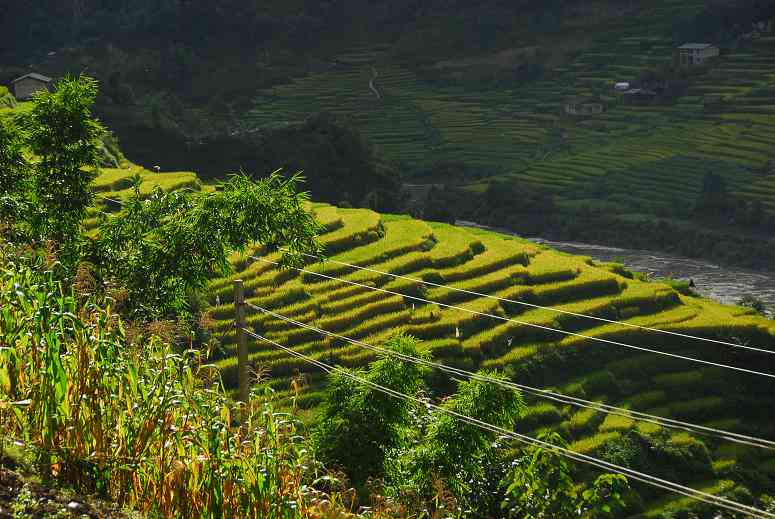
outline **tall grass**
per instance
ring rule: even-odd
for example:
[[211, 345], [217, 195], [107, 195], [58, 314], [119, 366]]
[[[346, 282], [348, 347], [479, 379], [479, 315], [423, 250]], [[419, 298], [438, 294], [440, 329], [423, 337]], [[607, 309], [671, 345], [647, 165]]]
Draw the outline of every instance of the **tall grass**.
[[298, 424], [292, 415], [274, 413], [268, 403], [254, 391], [254, 404], [244, 409], [242, 425], [235, 422], [235, 410], [211, 366], [201, 364], [193, 351], [176, 352], [158, 340], [132, 344], [126, 340], [122, 323], [109, 309], [103, 309], [90, 301], [80, 302], [71, 290], [64, 289], [51, 275], [21, 264], [7, 263], [0, 278], [0, 438], [19, 438], [33, 451], [42, 473], [73, 485], [79, 491], [96, 492], [141, 512], [160, 517], [257, 517], [278, 518], [321, 517], [324, 508], [335, 509], [338, 496], [325, 496], [314, 489], [315, 479], [323, 474], [298, 435]]

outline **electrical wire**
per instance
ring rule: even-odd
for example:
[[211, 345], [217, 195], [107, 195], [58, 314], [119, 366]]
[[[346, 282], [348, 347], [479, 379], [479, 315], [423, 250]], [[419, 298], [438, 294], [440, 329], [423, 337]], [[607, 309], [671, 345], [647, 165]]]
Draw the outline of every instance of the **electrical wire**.
[[245, 328], [241, 328], [247, 335], [274, 345], [290, 354], [322, 369], [329, 373], [336, 372], [385, 394], [411, 402], [427, 409], [432, 409], [469, 424], [521, 442], [550, 450], [576, 461], [621, 474], [631, 479], [717, 506], [728, 510], [753, 516], [775, 519], [775, 514], [701, 491], [648, 474], [602, 460], [538, 439], [499, 427], [441, 406], [407, 395], [359, 377], [347, 370], [327, 364], [302, 354]]
[[299, 253], [300, 255], [337, 264], [351, 268], [388, 276], [438, 288], [443, 288], [458, 292], [477, 296], [537, 309], [541, 309], [572, 316], [590, 319], [610, 324], [614, 324], [636, 329], [659, 333], [712, 343], [769, 354], [775, 355], [775, 351], [768, 349], [738, 344], [726, 341], [696, 336], [688, 334], [639, 325], [590, 315], [573, 312], [553, 307], [539, 305], [523, 301], [509, 299], [478, 292], [415, 278], [408, 276], [386, 272], [371, 268], [340, 261], [309, 253]]
[[750, 446], [771, 450], [775, 449], [775, 442], [760, 438], [668, 418], [591, 401], [547, 390], [492, 377], [412, 356], [377, 346], [298, 321], [246, 301], [246, 306], [299, 327], [314, 331], [327, 336], [343, 340], [351, 344], [359, 346], [369, 350], [399, 358], [404, 361], [440, 370], [452, 374], [513, 389], [521, 390], [539, 397], [570, 405], [648, 422], [669, 428], [679, 429], [703, 435], [710, 436]]
[[[595, 337], [519, 320], [517, 319], [490, 314], [462, 307], [429, 300], [421, 297], [404, 294], [386, 289], [335, 277], [305, 269], [297, 267], [287, 267], [294, 270], [307, 273], [316, 276], [372, 290], [399, 296], [417, 301], [440, 306], [494, 319], [570, 336], [641, 351], [653, 353], [700, 364], [712, 366], [765, 377], [775, 379], [775, 374], [748, 369], [705, 360], [629, 344], [600, 337]], [[254, 256], [249, 256], [255, 260], [279, 266], [281, 263]]]

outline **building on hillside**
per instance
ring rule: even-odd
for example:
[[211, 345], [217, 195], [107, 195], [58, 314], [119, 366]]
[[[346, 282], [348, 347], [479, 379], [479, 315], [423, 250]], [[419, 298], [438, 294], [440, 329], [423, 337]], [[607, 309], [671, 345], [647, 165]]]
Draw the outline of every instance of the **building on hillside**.
[[623, 93], [623, 99], [626, 104], [635, 105], [646, 105], [651, 104], [657, 100], [658, 95], [655, 91], [641, 88], [629, 89]]
[[52, 79], [41, 74], [35, 73], [29, 73], [18, 78], [12, 81], [12, 84], [15, 96], [17, 100], [26, 100], [31, 98], [35, 92], [47, 90], [52, 82]]
[[720, 51], [718, 47], [707, 43], [687, 43], [678, 47], [678, 59], [679, 65], [688, 67], [691, 66], [701, 65], [705, 63], [709, 60], [720, 55]]
[[588, 116], [600, 114], [605, 110], [605, 105], [602, 100], [596, 97], [573, 97], [568, 99], [564, 103], [564, 112], [569, 115], [580, 116]]

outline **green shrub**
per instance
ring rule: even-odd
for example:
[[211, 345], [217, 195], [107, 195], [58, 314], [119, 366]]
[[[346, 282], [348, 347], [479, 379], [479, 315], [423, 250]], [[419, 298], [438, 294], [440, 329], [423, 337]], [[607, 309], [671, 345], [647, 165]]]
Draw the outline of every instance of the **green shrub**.
[[689, 281], [684, 280], [680, 280], [668, 277], [669, 278], [661, 278], [654, 281], [657, 281], [663, 283], [669, 286], [676, 291], [684, 295], [691, 296], [698, 296], [697, 292], [691, 287]]
[[0, 85], [0, 108], [15, 108], [17, 104], [14, 95], [11, 94], [5, 86]]
[[518, 427], [520, 431], [531, 431], [543, 427], [558, 423], [563, 419], [563, 414], [556, 406], [550, 403], [544, 403], [533, 406], [529, 406], [519, 420]]
[[[363, 485], [368, 477], [381, 475], [386, 451], [396, 446], [400, 438], [399, 426], [406, 422], [412, 405], [401, 399], [397, 399], [355, 381], [344, 374], [335, 371], [329, 378], [322, 415], [313, 435], [316, 450], [323, 460], [344, 468], [356, 485]], [[360, 370], [352, 372], [353, 375], [379, 385], [404, 394], [413, 395], [419, 390], [426, 370], [416, 364], [404, 362], [388, 355], [371, 365], [368, 371]], [[385, 348], [417, 358], [427, 358], [427, 355], [418, 350], [416, 342], [405, 336], [397, 336], [385, 343]]]
[[766, 306], [763, 301], [750, 294], [745, 294], [737, 303], [738, 305], [751, 309], [760, 315], [764, 315], [766, 311]]
[[[496, 437], [493, 433], [455, 419], [452, 415], [435, 410], [423, 418], [427, 426], [406, 431], [408, 436], [397, 448], [389, 452], [385, 462], [385, 478], [387, 486], [403, 501], [418, 495], [428, 499], [434, 495], [434, 483], [439, 477], [456, 499], [466, 502], [471, 482], [486, 477], [485, 461], [492, 458]], [[500, 427], [513, 427], [514, 423], [523, 412], [525, 407], [520, 393], [496, 384], [471, 381], [459, 383], [458, 391], [443, 404], [444, 409]], [[484, 372], [488, 377], [503, 378], [501, 374]]]

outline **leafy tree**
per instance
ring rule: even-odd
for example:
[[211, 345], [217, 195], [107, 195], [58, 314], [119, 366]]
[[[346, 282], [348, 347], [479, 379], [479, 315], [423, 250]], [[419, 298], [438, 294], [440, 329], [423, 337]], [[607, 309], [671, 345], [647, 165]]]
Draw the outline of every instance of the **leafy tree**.
[[[412, 404], [405, 400], [398, 399], [359, 382], [341, 373], [333, 373], [329, 379], [322, 416], [313, 438], [318, 453], [323, 461], [343, 468], [357, 486], [363, 485], [369, 476], [381, 476], [386, 452], [397, 445], [404, 433], [403, 427], [408, 421]], [[376, 384], [413, 397], [421, 388], [426, 369], [416, 364], [406, 362], [391, 356], [384, 356], [370, 365], [368, 370], [354, 370], [352, 374]], [[398, 335], [388, 340], [384, 346], [401, 354], [422, 358], [428, 358], [427, 354], [419, 351], [415, 339], [404, 335]]]
[[[509, 517], [539, 519], [545, 518], [558, 519], [593, 519], [611, 517], [616, 507], [623, 504], [621, 493], [627, 486], [627, 480], [623, 475], [607, 474], [599, 476], [589, 488], [583, 489], [572, 478], [569, 466], [564, 458], [550, 448], [535, 446], [528, 449], [525, 454], [517, 462], [510, 476], [510, 483], [506, 492], [507, 496], [502, 506]], [[558, 433], [545, 433], [539, 436], [539, 440], [566, 448], [567, 444]]]
[[[462, 421], [453, 415], [438, 410], [430, 413], [427, 426], [419, 430], [412, 428], [413, 433], [394, 451], [390, 453], [386, 465], [386, 478], [388, 487], [398, 495], [418, 495], [425, 499], [431, 499], [434, 494], [433, 483], [437, 480], [443, 481], [459, 501], [465, 501], [473, 482], [485, 477], [485, 468], [494, 448], [495, 433]], [[526, 408], [519, 392], [488, 382], [470, 381], [460, 382], [458, 392], [442, 405], [445, 409], [455, 414], [471, 417], [496, 426], [510, 428]], [[497, 373], [484, 373], [490, 377], [505, 378]]]
[[[346, 201], [356, 207], [367, 207], [382, 211], [398, 211], [402, 205], [400, 175], [396, 168], [385, 162], [354, 126], [337, 117], [323, 113], [311, 117], [302, 124], [275, 130], [264, 135], [257, 150], [252, 146], [251, 154], [258, 152], [258, 165], [264, 168], [281, 167], [291, 171], [304, 171], [310, 190], [318, 199], [335, 203]], [[347, 193], [348, 198], [343, 197], [343, 193]]]
[[439, 189], [434, 186], [429, 191], [425, 201], [422, 217], [427, 220], [437, 221], [454, 224], [456, 219], [456, 216], [453, 205], [448, 203], [449, 195], [445, 194], [446, 189]]
[[128, 290], [128, 305], [135, 317], [154, 319], [184, 313], [188, 308], [188, 295], [203, 289], [209, 278], [227, 275], [232, 269], [227, 257], [233, 250], [243, 250], [250, 242], [258, 242], [270, 248], [286, 246], [283, 264], [301, 264], [300, 252], [318, 253], [321, 248], [315, 237], [321, 229], [312, 216], [305, 208], [308, 196], [295, 190], [300, 178], [283, 179], [275, 174], [256, 183], [244, 175], [234, 175], [225, 183], [220, 191], [193, 196], [186, 192], [165, 193], [158, 186], [147, 200], [140, 195], [140, 176], [134, 178], [134, 195], [119, 214], [103, 219], [98, 235], [90, 246], [90, 260], [96, 265], [100, 277]]
[[702, 213], [707, 213], [716, 215], [726, 211], [728, 205], [726, 181], [721, 175], [711, 172], [707, 172], [703, 179], [702, 189], [697, 202], [697, 210]]
[[31, 112], [20, 119], [26, 133], [24, 141], [36, 158], [32, 165], [31, 189], [28, 195], [30, 213], [28, 222], [34, 235], [51, 239], [59, 244], [61, 258], [67, 263], [72, 264], [78, 255], [77, 248], [81, 238], [81, 224], [93, 199], [91, 183], [96, 175], [102, 147], [101, 138], [104, 132], [102, 125], [91, 116], [91, 108], [97, 95], [97, 82], [93, 79], [83, 76], [77, 78], [66, 78], [58, 82], [53, 93], [41, 92], [35, 95]]

